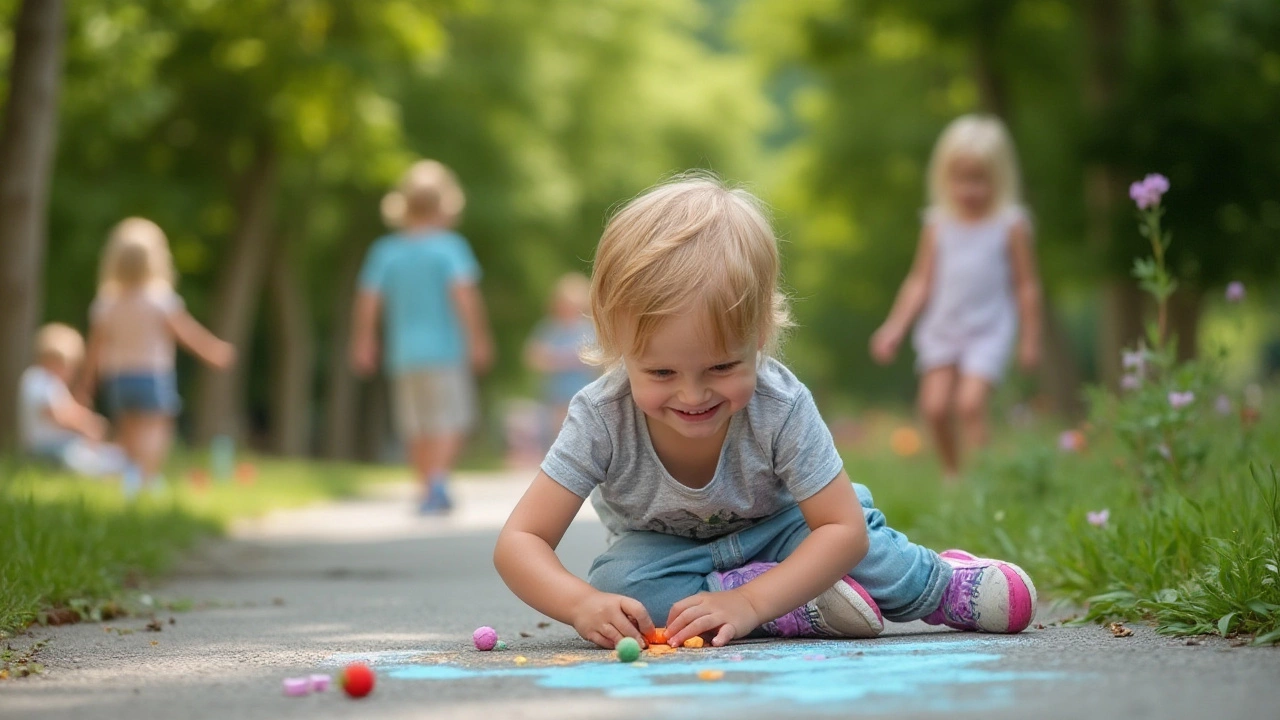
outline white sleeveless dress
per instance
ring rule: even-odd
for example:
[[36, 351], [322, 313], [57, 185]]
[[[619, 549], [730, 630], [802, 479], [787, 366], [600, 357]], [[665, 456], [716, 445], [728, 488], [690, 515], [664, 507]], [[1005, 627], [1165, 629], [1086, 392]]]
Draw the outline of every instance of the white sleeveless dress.
[[978, 376], [996, 384], [1005, 371], [1017, 332], [1018, 316], [1009, 250], [1011, 229], [1017, 224], [1027, 222], [1027, 215], [1020, 206], [1009, 206], [977, 222], [961, 221], [942, 208], [934, 207], [927, 210], [925, 222], [933, 227], [936, 254], [927, 304], [915, 327], [913, 338], [919, 372], [954, 365], [962, 375]]

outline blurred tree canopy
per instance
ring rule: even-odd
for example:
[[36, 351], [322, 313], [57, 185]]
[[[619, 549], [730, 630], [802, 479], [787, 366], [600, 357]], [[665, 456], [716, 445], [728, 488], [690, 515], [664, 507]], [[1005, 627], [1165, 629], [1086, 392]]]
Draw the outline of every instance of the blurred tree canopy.
[[[576, 3], [535, 0], [98, 0], [68, 4], [58, 152], [51, 199], [43, 316], [84, 327], [100, 249], [110, 225], [129, 214], [152, 217], [168, 232], [181, 279], [180, 290], [197, 317], [241, 347], [242, 369], [232, 376], [203, 375], [185, 359], [180, 367], [194, 439], [222, 432], [248, 434], [279, 452], [346, 456], [375, 447], [377, 432], [356, 433], [383, 408], [346, 370], [346, 341], [354, 276], [367, 245], [383, 232], [377, 202], [413, 158], [433, 156], [457, 170], [470, 200], [461, 228], [476, 250], [499, 343], [500, 364], [487, 386], [494, 398], [525, 388], [519, 345], [541, 313], [556, 275], [586, 268], [609, 208], [665, 176], [688, 167], [709, 167], [760, 192], [775, 206], [799, 320], [787, 357], [825, 400], [909, 398], [910, 365], [879, 369], [867, 360], [866, 339], [884, 314], [916, 248], [927, 154], [943, 125], [961, 112], [988, 111], [1006, 118], [1017, 142], [1050, 306], [1050, 356], [1041, 386], [1068, 399], [1082, 374], [1106, 373], [1117, 345], [1134, 337], [1140, 305], [1122, 280], [1139, 247], [1125, 190], [1128, 181], [1159, 170], [1172, 178], [1168, 217], [1176, 235], [1175, 263], [1186, 283], [1179, 331], [1193, 336], [1203, 293], [1233, 279], [1274, 280], [1280, 211], [1280, 6], [1269, 0], [1086, 0], [789, 0], [616, 0]], [[0, 69], [9, 67], [16, 0], [0, 0]]]

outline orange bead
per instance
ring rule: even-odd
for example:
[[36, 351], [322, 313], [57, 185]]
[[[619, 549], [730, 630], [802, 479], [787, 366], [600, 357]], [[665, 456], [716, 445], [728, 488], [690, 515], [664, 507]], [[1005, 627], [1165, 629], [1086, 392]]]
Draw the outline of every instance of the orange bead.
[[663, 645], [667, 643], [668, 639], [665, 627], [657, 627], [652, 632], [645, 636], [647, 641], [651, 645]]
[[683, 642], [683, 647], [688, 648], [700, 648], [704, 647], [704, 640], [699, 636], [695, 636], [688, 639]]

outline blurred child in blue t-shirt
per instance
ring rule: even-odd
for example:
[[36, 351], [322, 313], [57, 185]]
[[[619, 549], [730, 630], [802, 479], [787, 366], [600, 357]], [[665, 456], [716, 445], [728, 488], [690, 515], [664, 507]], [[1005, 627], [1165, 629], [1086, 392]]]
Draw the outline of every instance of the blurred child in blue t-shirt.
[[[423, 514], [447, 513], [454, 506], [447, 490], [447, 479], [467, 433], [477, 418], [477, 402], [473, 373], [484, 373], [492, 363], [494, 350], [483, 301], [478, 286], [481, 270], [465, 238], [453, 231], [466, 200], [455, 175], [440, 162], [425, 160], [414, 164], [403, 176], [398, 189], [387, 195], [382, 202], [383, 219], [396, 231], [374, 242], [360, 271], [353, 326], [352, 363], [359, 375], [370, 375], [380, 359], [390, 379], [397, 429], [406, 443], [412, 465], [423, 486], [418, 511]], [[380, 320], [383, 343], [378, 342]]]
[[567, 273], [559, 278], [554, 289], [549, 315], [536, 326], [525, 348], [525, 364], [542, 375], [543, 398], [549, 412], [547, 432], [543, 435], [548, 444], [554, 438], [565, 418], [570, 400], [580, 390], [598, 377], [598, 370], [581, 359], [580, 354], [583, 348], [595, 342], [594, 328], [588, 314], [590, 281], [580, 273]]

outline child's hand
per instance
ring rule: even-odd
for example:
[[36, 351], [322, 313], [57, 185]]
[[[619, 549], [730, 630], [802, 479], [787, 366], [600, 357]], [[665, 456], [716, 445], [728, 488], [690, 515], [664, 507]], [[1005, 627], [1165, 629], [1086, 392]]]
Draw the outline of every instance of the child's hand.
[[207, 359], [209, 364], [215, 368], [221, 370], [228, 370], [235, 364], [237, 356], [236, 348], [230, 342], [220, 341], [212, 347]]
[[705, 633], [716, 632], [711, 645], [718, 647], [723, 646], [735, 638], [745, 635], [761, 624], [755, 609], [742, 593], [734, 590], [715, 592], [703, 592], [676, 603], [671, 609], [666, 626], [670, 645], [678, 648], [685, 640]]
[[1018, 358], [1020, 366], [1024, 372], [1034, 371], [1039, 364], [1040, 358], [1040, 349], [1038, 343], [1024, 341], [1019, 344]]
[[492, 367], [494, 351], [492, 343], [486, 340], [472, 341], [469, 351], [471, 365], [476, 375], [484, 375]]
[[872, 336], [870, 340], [870, 353], [874, 360], [882, 365], [886, 365], [892, 362], [903, 339], [903, 333], [895, 327], [885, 324], [880, 327]]
[[623, 637], [631, 637], [644, 646], [644, 635], [653, 632], [654, 626], [643, 605], [634, 599], [620, 595], [599, 592], [590, 596], [580, 604], [574, 614], [572, 624], [581, 637], [606, 649], [613, 649]]

